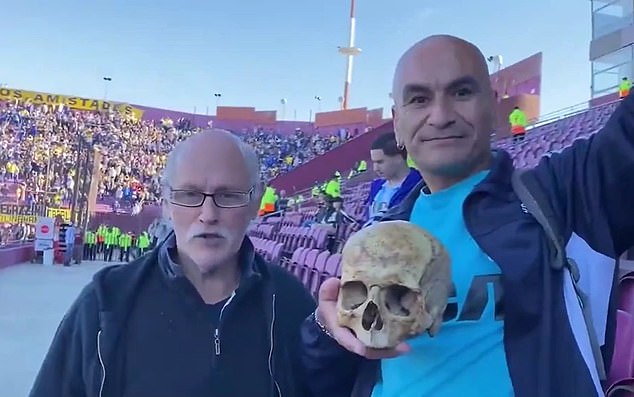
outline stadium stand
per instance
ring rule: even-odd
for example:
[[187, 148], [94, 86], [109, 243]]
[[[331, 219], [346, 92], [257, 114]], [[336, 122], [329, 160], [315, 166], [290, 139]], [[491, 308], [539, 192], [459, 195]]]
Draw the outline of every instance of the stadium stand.
[[[102, 114], [69, 110], [69, 108], [6, 102], [0, 105], [0, 194], [0, 202], [24, 203], [28, 205], [44, 203], [48, 206], [64, 207], [69, 205], [74, 185], [74, 169], [78, 147], [78, 138], [81, 134], [103, 153], [99, 194], [98, 211], [139, 212], [143, 204], [157, 203], [159, 196], [159, 176], [167, 155], [177, 142], [198, 131], [201, 127], [192, 127], [189, 120], [138, 121], [126, 119], [120, 113]], [[259, 128], [237, 132], [247, 142], [255, 147], [262, 161], [261, 170], [263, 179], [268, 180], [330, 150], [347, 139], [345, 134], [322, 135], [297, 129], [294, 133], [284, 135]]]
[[[287, 212], [282, 216], [261, 219], [250, 226], [249, 235], [257, 240], [261, 250], [271, 257], [274, 250], [281, 251], [281, 264], [300, 277], [314, 270], [319, 275], [323, 274], [324, 269], [315, 267], [313, 256], [306, 259], [306, 250], [315, 250], [322, 252], [327, 249], [329, 237], [322, 229], [303, 226], [308, 222], [313, 221], [318, 211], [318, 205], [315, 199], [307, 198], [300, 210]], [[558, 152], [571, 144], [574, 140], [587, 138], [599, 130], [605, 123], [617, 105], [615, 102], [589, 109], [531, 129], [523, 142], [514, 143], [511, 138], [498, 141], [493, 146], [507, 151], [511, 154], [517, 167], [528, 168], [535, 166], [542, 156]], [[370, 170], [364, 174], [356, 176], [343, 183], [342, 190], [344, 201], [344, 208], [355, 217], [360, 217], [363, 212], [363, 205], [368, 193], [372, 174]], [[336, 255], [349, 235], [355, 230], [354, 225], [343, 224], [330, 239], [335, 241], [335, 251], [330, 255]], [[311, 284], [306, 287], [316, 290]], [[266, 245], [272, 241], [275, 245]]]

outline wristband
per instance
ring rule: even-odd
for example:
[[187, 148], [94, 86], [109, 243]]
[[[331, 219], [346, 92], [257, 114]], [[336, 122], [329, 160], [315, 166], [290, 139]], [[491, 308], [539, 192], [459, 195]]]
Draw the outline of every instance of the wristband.
[[314, 322], [323, 333], [329, 337], [333, 339], [334, 339], [334, 337], [324, 324], [322, 324], [319, 320], [317, 316], [317, 308], [312, 314], [312, 318]]

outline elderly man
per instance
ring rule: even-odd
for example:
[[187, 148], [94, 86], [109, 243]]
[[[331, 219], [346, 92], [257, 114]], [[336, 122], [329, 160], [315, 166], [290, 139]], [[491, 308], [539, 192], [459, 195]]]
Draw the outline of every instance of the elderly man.
[[307, 396], [299, 362], [300, 324], [315, 307], [314, 301], [296, 279], [279, 267], [265, 263], [245, 236], [249, 222], [256, 217], [263, 186], [258, 177], [258, 160], [252, 149], [227, 131], [213, 130], [194, 135], [178, 145], [169, 156], [164, 175], [164, 214], [173, 226], [173, 234], [147, 255], [130, 264], [106, 268], [85, 288], [62, 322], [33, 387], [31, 396], [170, 397], [177, 396], [268, 397]]
[[[603, 395], [600, 383], [601, 359], [609, 363], [614, 340], [614, 295], [600, 320], [606, 325], [604, 335], [596, 335], [585, 322], [569, 273], [546, 230], [538, 224], [539, 213], [527, 211], [534, 201], [521, 201], [512, 159], [505, 151], [491, 150], [490, 136], [495, 123], [495, 98], [489, 79], [485, 58], [474, 45], [451, 36], [432, 36], [414, 45], [401, 58], [395, 72], [393, 87], [395, 132], [399, 146], [405, 147], [414, 160], [424, 179], [401, 204], [387, 212], [383, 219], [409, 220], [433, 233], [449, 251], [454, 289], [439, 333], [432, 338], [425, 333], [393, 349], [377, 351], [365, 347], [351, 332], [337, 324], [336, 304], [340, 282], [331, 278], [321, 286], [318, 309], [303, 326], [304, 360], [314, 394], [332, 397], [419, 397], [423, 396], [552, 397], [566, 396], [593, 397]], [[561, 233], [559, 243], [568, 241], [575, 234], [606, 256], [616, 258], [634, 244], [634, 102], [631, 95], [621, 103], [603, 129], [588, 140], [578, 140], [560, 154], [543, 159], [537, 167], [521, 175], [523, 186], [529, 189]], [[605, 291], [615, 290], [615, 266], [602, 266], [595, 270], [608, 280]], [[604, 340], [603, 356], [592, 346], [592, 335]]]

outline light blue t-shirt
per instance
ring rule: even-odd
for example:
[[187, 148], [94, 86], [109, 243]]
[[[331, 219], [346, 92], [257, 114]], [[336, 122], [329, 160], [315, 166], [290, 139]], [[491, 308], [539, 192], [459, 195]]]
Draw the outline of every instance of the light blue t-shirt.
[[445, 314], [445, 320], [438, 334], [432, 339], [426, 333], [410, 340], [411, 352], [403, 356], [381, 361], [382, 380], [374, 386], [372, 397], [505, 397], [514, 396], [504, 350], [500, 279], [500, 268], [479, 247], [468, 232], [463, 219], [463, 202], [474, 186], [484, 179], [488, 172], [483, 171], [445, 190], [432, 194], [421, 193], [414, 206], [410, 221], [422, 227], [438, 238], [449, 252], [455, 292], [450, 298]]
[[389, 207], [389, 203], [396, 192], [400, 189], [400, 185], [393, 186], [389, 186], [387, 181], [385, 181], [380, 189], [377, 193], [373, 200], [370, 204], [369, 213], [369, 220], [373, 220], [375, 218], [380, 216], [386, 212]]

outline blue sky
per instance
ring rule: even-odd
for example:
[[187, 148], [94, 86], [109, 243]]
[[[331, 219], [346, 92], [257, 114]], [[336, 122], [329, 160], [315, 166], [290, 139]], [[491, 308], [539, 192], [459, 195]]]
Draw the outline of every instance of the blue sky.
[[[179, 0], [118, 0], [100, 1], [54, 0], [21, 0], [2, 2], [3, 33], [0, 37], [0, 82], [10, 87], [100, 98], [104, 97], [103, 75], [113, 79], [108, 88], [108, 99], [178, 110], [212, 113], [216, 103], [213, 92], [222, 92], [221, 106], [254, 106], [260, 110], [281, 110], [280, 99], [287, 98], [286, 119], [307, 120], [311, 110], [318, 110], [314, 95], [322, 96], [321, 111], [336, 109], [343, 90], [345, 58], [337, 53], [337, 46], [347, 45], [349, 0]], [[543, 50], [542, 114], [580, 103], [590, 97], [590, 63], [588, 59], [590, 36], [590, 2], [575, 0], [541, 0], [502, 2], [498, 0], [357, 0], [357, 44], [364, 52], [355, 59], [350, 107], [390, 107], [389, 93], [394, 65], [403, 51], [414, 42], [430, 34], [447, 33], [466, 38], [480, 47], [485, 55], [502, 54], [507, 65]]]

